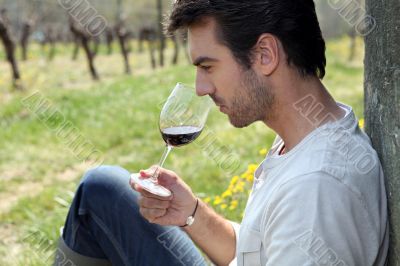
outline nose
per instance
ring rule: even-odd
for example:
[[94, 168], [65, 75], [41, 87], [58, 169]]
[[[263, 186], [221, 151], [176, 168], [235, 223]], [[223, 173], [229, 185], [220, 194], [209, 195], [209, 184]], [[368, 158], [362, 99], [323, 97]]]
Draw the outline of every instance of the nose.
[[206, 74], [202, 73], [202, 72], [201, 68], [200, 71], [198, 68], [196, 75], [196, 94], [199, 96], [211, 95], [212, 94], [215, 92], [215, 89], [212, 83]]

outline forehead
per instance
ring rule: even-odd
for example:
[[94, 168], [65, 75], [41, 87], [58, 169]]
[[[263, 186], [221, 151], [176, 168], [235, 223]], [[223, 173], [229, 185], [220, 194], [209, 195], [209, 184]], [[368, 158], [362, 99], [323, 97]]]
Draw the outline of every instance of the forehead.
[[190, 55], [194, 61], [197, 57], [204, 56], [219, 58], [224, 55], [229, 53], [229, 49], [225, 46], [220, 43], [217, 38], [217, 27], [216, 22], [213, 18], [202, 19], [202, 22], [196, 24], [189, 27], [188, 32], [188, 44]]

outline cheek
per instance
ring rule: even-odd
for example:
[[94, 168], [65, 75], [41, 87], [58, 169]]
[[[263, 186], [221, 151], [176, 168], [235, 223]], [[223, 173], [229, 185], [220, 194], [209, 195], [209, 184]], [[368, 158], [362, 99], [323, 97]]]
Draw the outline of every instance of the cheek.
[[222, 95], [220, 96], [224, 95], [227, 100], [228, 100], [237, 94], [237, 90], [240, 90], [241, 85], [240, 74], [239, 72], [229, 68], [223, 71], [216, 71], [215, 73], [211, 74], [213, 76], [213, 80], [217, 89], [217, 94]]

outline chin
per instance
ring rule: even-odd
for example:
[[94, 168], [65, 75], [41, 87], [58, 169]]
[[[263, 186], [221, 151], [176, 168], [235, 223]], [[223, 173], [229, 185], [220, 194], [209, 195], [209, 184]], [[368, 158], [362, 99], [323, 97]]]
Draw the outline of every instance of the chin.
[[236, 119], [230, 116], [229, 117], [230, 123], [236, 128], [243, 128], [247, 127], [253, 123], [254, 121], [251, 122], [243, 120], [244, 119]]

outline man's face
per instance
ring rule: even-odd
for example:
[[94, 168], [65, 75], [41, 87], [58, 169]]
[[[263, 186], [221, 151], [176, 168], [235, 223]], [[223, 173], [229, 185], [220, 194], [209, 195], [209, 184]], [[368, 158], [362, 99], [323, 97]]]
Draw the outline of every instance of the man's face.
[[232, 125], [239, 128], [245, 127], [256, 121], [266, 121], [272, 113], [272, 108], [274, 101], [273, 95], [266, 83], [264, 77], [259, 75], [252, 69], [245, 70], [235, 59], [229, 48], [219, 43], [216, 37], [216, 23], [213, 19], [209, 19], [204, 23], [190, 27], [188, 36], [190, 53], [193, 63], [197, 68], [196, 81], [196, 88], [197, 94], [201, 96], [208, 95], [213, 99], [216, 105], [220, 107], [220, 111], [228, 115]]

